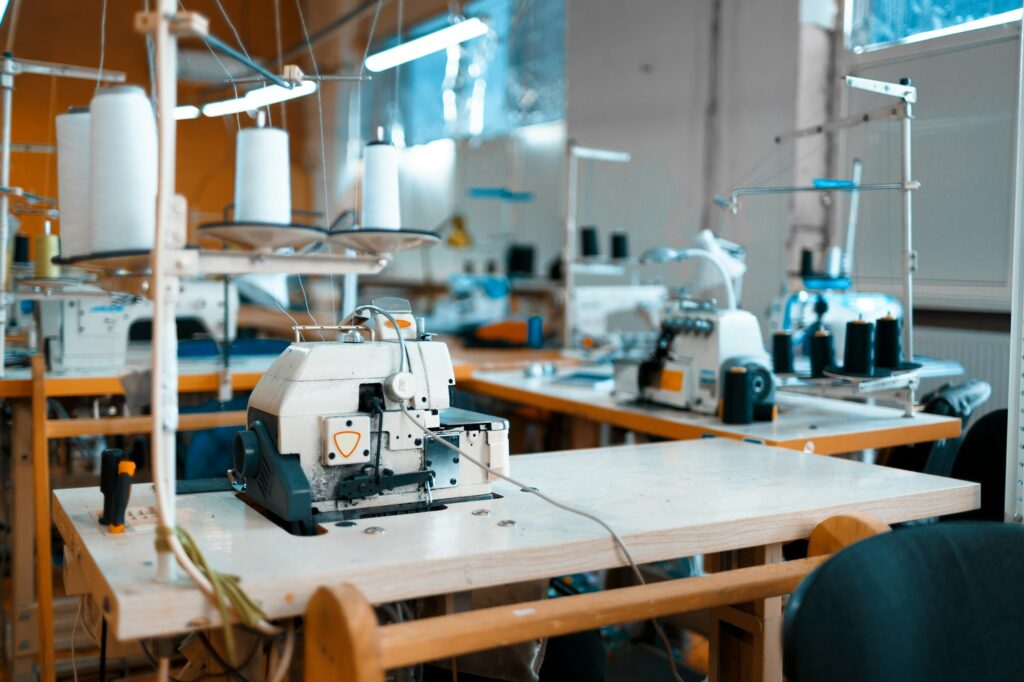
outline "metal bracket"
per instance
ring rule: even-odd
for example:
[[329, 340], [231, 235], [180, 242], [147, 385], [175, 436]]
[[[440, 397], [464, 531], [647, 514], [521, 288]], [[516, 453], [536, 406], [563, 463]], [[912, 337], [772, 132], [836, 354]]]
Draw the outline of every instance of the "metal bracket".
[[913, 104], [917, 102], [917, 88], [913, 86], [876, 80], [853, 76], [846, 76], [845, 81], [848, 87], [860, 90], [893, 97], [900, 99], [908, 103]]
[[377, 482], [373, 473], [362, 473], [345, 480], [339, 482], [337, 488], [338, 497], [345, 500], [355, 500], [373, 496], [398, 487], [432, 483], [434, 476], [434, 471], [426, 470], [401, 474], [395, 474], [385, 469]]
[[[169, 23], [169, 29], [172, 34], [183, 37], [196, 37], [201, 38], [209, 35], [209, 20], [203, 15], [197, 12], [187, 11], [177, 13], [168, 17]], [[157, 30], [160, 18], [157, 12], [150, 12], [140, 11], [135, 14], [134, 21], [134, 27], [137, 33], [152, 34]]]

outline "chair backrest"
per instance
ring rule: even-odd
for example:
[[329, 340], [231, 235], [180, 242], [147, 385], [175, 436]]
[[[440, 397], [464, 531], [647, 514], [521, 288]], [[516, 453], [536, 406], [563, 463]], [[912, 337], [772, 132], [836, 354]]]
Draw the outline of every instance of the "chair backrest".
[[[896, 447], [889, 451], [884, 460], [885, 465], [908, 470], [930, 473], [942, 476], [949, 476], [952, 465], [962, 441], [962, 437], [932, 442], [921, 443]], [[991, 385], [981, 380], [971, 380], [957, 385], [946, 384], [921, 398], [923, 409], [927, 413], [960, 418], [964, 430], [975, 410], [987, 401], [991, 394]]]
[[977, 510], [956, 515], [947, 518], [1001, 521], [1004, 515], [1008, 410], [1002, 409], [986, 414], [973, 424], [964, 437], [948, 475], [957, 479], [981, 483], [981, 507]]
[[841, 551], [805, 580], [791, 598], [786, 610], [784, 629], [784, 672], [791, 682], [897, 681], [1024, 680], [1024, 581], [1020, 580], [1024, 559], [1024, 527], [998, 523], [962, 522], [909, 528], [873, 537]]

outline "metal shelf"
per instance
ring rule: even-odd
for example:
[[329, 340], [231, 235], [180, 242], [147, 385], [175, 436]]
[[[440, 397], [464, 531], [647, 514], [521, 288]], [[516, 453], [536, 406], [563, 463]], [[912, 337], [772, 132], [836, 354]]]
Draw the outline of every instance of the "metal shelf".
[[376, 274], [389, 264], [388, 258], [368, 255], [346, 256], [339, 254], [279, 254], [235, 251], [195, 250], [184, 249], [169, 252], [170, 273], [177, 276], [211, 275], [276, 274], [312, 275]]

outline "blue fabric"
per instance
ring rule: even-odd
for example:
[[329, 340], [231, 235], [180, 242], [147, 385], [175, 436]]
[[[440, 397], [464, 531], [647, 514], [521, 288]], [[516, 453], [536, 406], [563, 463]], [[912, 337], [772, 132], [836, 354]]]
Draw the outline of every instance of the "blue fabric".
[[[187, 480], [209, 478], [223, 478], [232, 464], [234, 436], [241, 429], [236, 425], [192, 432], [186, 441], [179, 471], [180, 478]], [[180, 408], [180, 413], [203, 413], [208, 412], [246, 410], [248, 397], [238, 397], [224, 403], [214, 400], [197, 405]]]

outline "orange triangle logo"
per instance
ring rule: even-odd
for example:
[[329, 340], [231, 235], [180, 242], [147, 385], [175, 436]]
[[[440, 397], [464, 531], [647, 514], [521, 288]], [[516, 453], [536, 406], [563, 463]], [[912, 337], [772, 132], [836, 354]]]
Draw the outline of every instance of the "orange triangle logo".
[[356, 450], [361, 438], [361, 434], [356, 431], [340, 431], [333, 434], [333, 439], [335, 447], [342, 457], [348, 458]]

